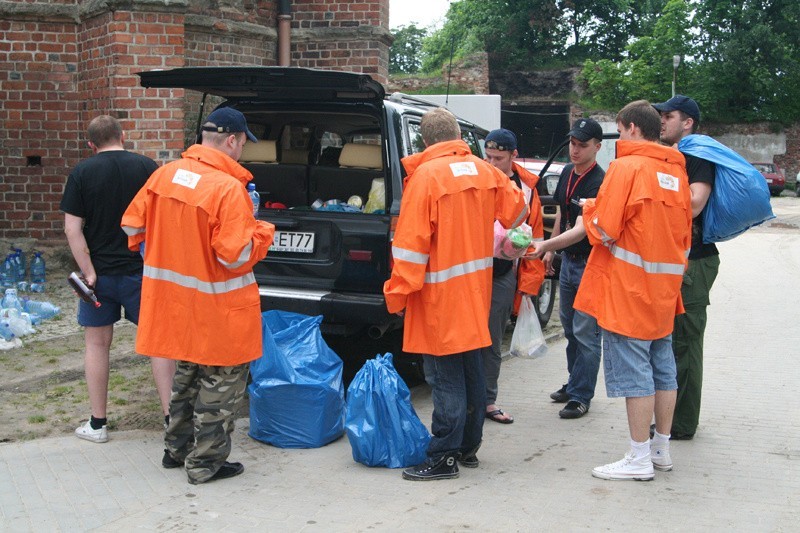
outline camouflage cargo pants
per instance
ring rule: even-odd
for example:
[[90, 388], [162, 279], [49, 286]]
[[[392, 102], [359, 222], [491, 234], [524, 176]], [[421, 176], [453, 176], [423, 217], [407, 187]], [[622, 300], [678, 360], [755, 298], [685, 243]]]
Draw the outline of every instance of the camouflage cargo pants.
[[231, 434], [234, 428], [234, 417], [245, 390], [249, 368], [248, 364], [224, 367], [200, 365], [183, 361], [177, 361], [170, 402], [170, 423], [165, 433], [165, 445], [170, 454], [177, 460], [184, 460], [188, 477], [194, 481], [204, 482], [213, 476], [228, 458], [231, 448]]

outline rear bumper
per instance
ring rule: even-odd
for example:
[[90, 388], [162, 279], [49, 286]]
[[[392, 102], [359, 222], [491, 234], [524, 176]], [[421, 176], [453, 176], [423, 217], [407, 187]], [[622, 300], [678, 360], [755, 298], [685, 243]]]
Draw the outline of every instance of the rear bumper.
[[339, 293], [325, 291], [283, 288], [266, 286], [260, 286], [259, 291], [262, 310], [281, 310], [314, 316], [323, 315], [322, 330], [334, 333], [351, 333], [373, 325], [391, 324], [401, 319], [388, 313], [383, 295]]

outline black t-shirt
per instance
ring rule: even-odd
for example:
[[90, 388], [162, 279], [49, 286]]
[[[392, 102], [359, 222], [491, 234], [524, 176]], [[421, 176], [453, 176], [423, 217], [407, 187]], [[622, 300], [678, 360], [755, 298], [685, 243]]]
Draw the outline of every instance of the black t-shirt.
[[[493, 261], [493, 278], [497, 278], [505, 274], [511, 270], [513, 266], [513, 261], [509, 260], [494, 258]], [[518, 174], [515, 171], [510, 178], [521, 189], [521, 180]]]
[[[711, 162], [692, 155], [684, 154], [686, 161], [686, 167], [690, 184], [700, 182], [709, 183], [713, 189], [715, 181], [715, 165]], [[692, 240], [689, 259], [699, 259], [714, 255], [718, 255], [718, 251], [714, 243], [705, 244], [702, 242], [703, 226], [703, 216], [704, 208], [699, 215], [692, 220]]]
[[[561, 212], [560, 229], [562, 233], [567, 230], [567, 222], [570, 227], [574, 227], [577, 218], [582, 215], [582, 208], [572, 203], [572, 199], [596, 198], [598, 192], [606, 173], [600, 166], [595, 164], [590, 170], [582, 175], [573, 174], [574, 164], [568, 164], [562, 171], [557, 187], [553, 197], [560, 207]], [[586, 236], [580, 241], [563, 249], [566, 253], [588, 256], [591, 251], [591, 246]]]
[[92, 262], [98, 275], [117, 275], [132, 274], [142, 270], [143, 261], [139, 253], [128, 250], [126, 235], [120, 226], [122, 215], [138, 191], [158, 167], [156, 162], [144, 156], [123, 150], [113, 150], [98, 153], [92, 157], [80, 162], [69, 175], [60, 205], [61, 211], [84, 219], [83, 232], [87, 242]]

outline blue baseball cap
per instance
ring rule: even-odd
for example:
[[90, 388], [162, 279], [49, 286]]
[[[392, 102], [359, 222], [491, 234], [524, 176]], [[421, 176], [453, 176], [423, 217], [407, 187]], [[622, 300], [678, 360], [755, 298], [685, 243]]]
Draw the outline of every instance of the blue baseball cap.
[[667, 101], [663, 103], [653, 104], [653, 106], [658, 112], [680, 111], [699, 122], [700, 118], [700, 110], [698, 105], [695, 100], [686, 96], [678, 94]]
[[206, 131], [222, 133], [233, 133], [244, 132], [249, 140], [254, 143], [258, 141], [257, 137], [248, 129], [246, 120], [243, 114], [239, 111], [230, 107], [223, 107], [215, 110], [207, 116], [206, 123], [214, 124], [211, 126], [203, 126], [201, 130]]
[[517, 139], [515, 134], [509, 130], [501, 128], [493, 130], [488, 134], [485, 140], [485, 148], [490, 149], [496, 149], [502, 151], [512, 151], [517, 149]]

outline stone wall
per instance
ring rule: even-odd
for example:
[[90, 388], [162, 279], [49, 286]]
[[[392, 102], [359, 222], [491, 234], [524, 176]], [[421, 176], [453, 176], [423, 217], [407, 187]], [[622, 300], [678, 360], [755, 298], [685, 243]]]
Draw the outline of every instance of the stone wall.
[[443, 66], [441, 76], [433, 77], [411, 76], [396, 76], [389, 79], [386, 85], [387, 94], [398, 91], [411, 94], [430, 93], [434, 90], [444, 94], [449, 78], [451, 92], [458, 91], [462, 94], [473, 94], [478, 95], [493, 94], [490, 90], [490, 83], [488, 57], [487, 53], [480, 53], [458, 61], [454, 62], [451, 70], [447, 64]]

